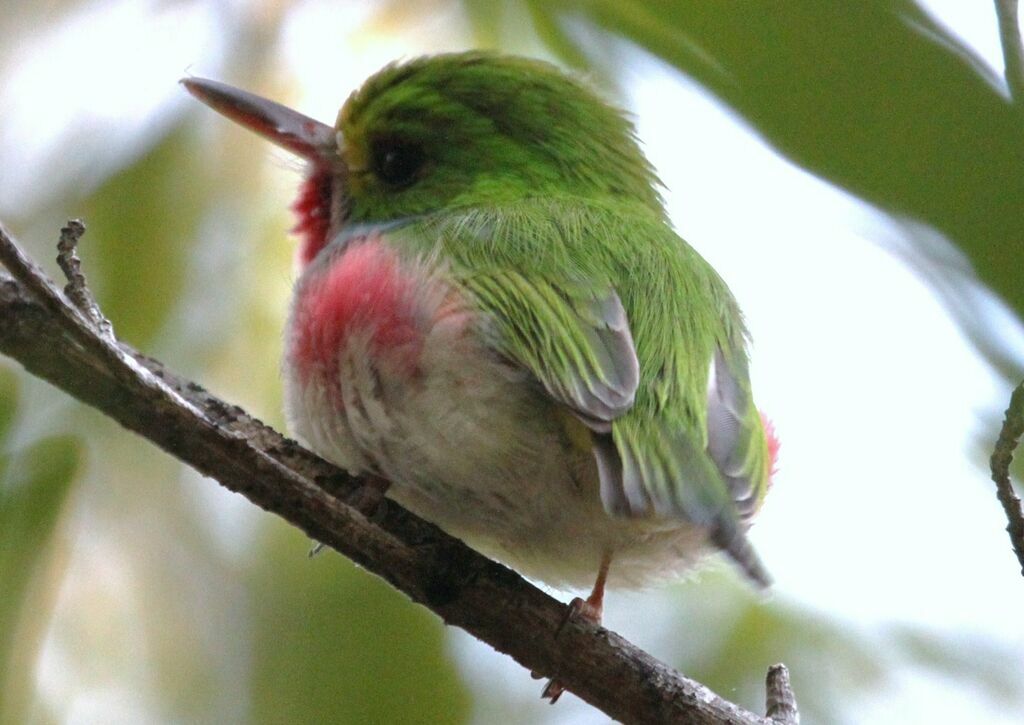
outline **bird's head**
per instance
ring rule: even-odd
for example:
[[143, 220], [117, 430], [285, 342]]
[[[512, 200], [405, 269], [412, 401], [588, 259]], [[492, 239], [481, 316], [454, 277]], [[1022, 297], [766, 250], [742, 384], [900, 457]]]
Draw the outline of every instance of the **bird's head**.
[[214, 81], [192, 78], [182, 81], [191, 93], [220, 112], [308, 161], [307, 178], [293, 207], [300, 217], [296, 229], [303, 238], [302, 259], [308, 263], [345, 224], [387, 222], [444, 210], [503, 203], [533, 196], [573, 196], [634, 201], [662, 213], [656, 176], [637, 144], [632, 123], [595, 93], [545, 62], [478, 51], [425, 57], [385, 67], [352, 94], [341, 109], [333, 128], [271, 101]]

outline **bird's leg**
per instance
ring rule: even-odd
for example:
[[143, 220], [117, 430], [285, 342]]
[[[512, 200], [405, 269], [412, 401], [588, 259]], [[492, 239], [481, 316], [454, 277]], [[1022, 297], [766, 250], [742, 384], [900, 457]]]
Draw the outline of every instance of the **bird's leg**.
[[569, 606], [569, 610], [566, 619], [579, 617], [595, 625], [600, 625], [603, 612], [603, 602], [606, 582], [611, 560], [611, 554], [606, 552], [602, 557], [597, 579], [590, 595], [585, 600], [578, 597], [573, 599]]
[[[577, 597], [570, 602], [564, 619], [556, 632], [556, 638], [570, 620], [581, 619], [593, 625], [600, 625], [602, 620], [604, 592], [608, 573], [612, 557], [611, 552], [605, 552], [602, 557], [597, 579], [590, 595], [585, 599]], [[552, 705], [557, 701], [565, 689], [558, 680], [552, 679], [547, 684], [542, 693], [542, 699], [548, 699]]]

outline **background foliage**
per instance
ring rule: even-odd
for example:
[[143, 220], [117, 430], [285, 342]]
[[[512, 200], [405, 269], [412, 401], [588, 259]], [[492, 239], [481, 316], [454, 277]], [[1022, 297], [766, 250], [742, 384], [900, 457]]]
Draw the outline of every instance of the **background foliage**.
[[[56, 231], [67, 216], [84, 216], [89, 226], [82, 253], [101, 304], [123, 338], [280, 427], [279, 333], [291, 283], [286, 204], [296, 176], [255, 141], [193, 108], [172, 81], [188, 67], [291, 103], [299, 100], [299, 79], [316, 76], [337, 105], [355, 84], [388, 59], [427, 51], [484, 46], [548, 57], [585, 72], [624, 104], [634, 100], [629, 84], [656, 56], [715, 98], [756, 137], [794, 164], [869, 204], [885, 230], [864, 243], [885, 243], [925, 281], [1006, 391], [1024, 374], [1017, 321], [1024, 312], [1022, 242], [1024, 124], [993, 65], [949, 27], [909, 0], [734, 2], [428, 0], [370, 3], [61, 1], [5, 4], [0, 42], [0, 216], [41, 259], [50, 259]], [[538, 683], [333, 553], [306, 561], [303, 537], [4, 363], [0, 365], [0, 722], [212, 721], [299, 722], [592, 722], [596, 714], [571, 698], [552, 709], [540, 704]], [[757, 598], [729, 573], [713, 571], [696, 581], [610, 600], [609, 624], [731, 699], [755, 708], [767, 664], [786, 661], [808, 722], [905, 721], [890, 705], [919, 704], [918, 719], [933, 715], [929, 702], [944, 682], [980, 720], [1024, 717], [1024, 677], [1017, 657], [1024, 631], [1012, 624], [1000, 638], [970, 622], [836, 613], [802, 597], [799, 581], [769, 600]], [[925, 487], [918, 510], [903, 510], [900, 529], [863, 521], [864, 537], [930, 554], [917, 525], [930, 511]], [[942, 390], [936, 390], [934, 409], [913, 409], [902, 399], [877, 401], [878, 416], [896, 416], [913, 429], [915, 417], [943, 415]], [[977, 424], [957, 423], [977, 440], [980, 464], [998, 413], [988, 399], [976, 401]], [[945, 523], [947, 536], [973, 536], [1002, 526], [993, 495], [990, 516]], [[884, 366], [853, 380], [813, 379], [824, 397], [837, 385], [870, 399]], [[866, 602], [893, 597], [866, 562], [850, 575]], [[806, 518], [842, 517], [859, 492], [834, 490], [829, 510], [806, 508]], [[830, 239], [820, 240], [823, 257], [808, 256], [802, 275], [827, 276]], [[870, 448], [856, 456], [867, 477], [889, 476]], [[313, 99], [303, 109], [329, 120], [335, 109]], [[995, 565], [1012, 581], [1014, 565], [1008, 554]], [[965, 567], [948, 563], [950, 592]], [[772, 267], [779, 288], [795, 278]], [[877, 357], [894, 354], [880, 338]], [[809, 539], [795, 550], [826, 545]], [[858, 293], [871, 297], [872, 279]]]

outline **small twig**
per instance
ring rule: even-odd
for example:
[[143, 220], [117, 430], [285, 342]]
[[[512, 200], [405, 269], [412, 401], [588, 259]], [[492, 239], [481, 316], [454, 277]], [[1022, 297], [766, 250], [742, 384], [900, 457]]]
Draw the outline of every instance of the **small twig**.
[[[1024, 516], [1020, 499], [1013, 489], [1009, 472], [1014, 450], [1024, 430], [1024, 382], [1012, 394], [1010, 404], [990, 461], [992, 477], [997, 487], [997, 496], [1003, 507], [1008, 523], [1006, 529], [1024, 576]], [[1004, 75], [1011, 98], [1017, 107], [1024, 108], [1024, 53], [1019, 24], [1018, 0], [995, 0], [1004, 65]]]
[[43, 271], [20, 249], [6, 229], [0, 223], [0, 263], [6, 267], [18, 281], [22, 283], [64, 324], [67, 320], [68, 314], [66, 305]]
[[789, 672], [785, 664], [779, 663], [769, 667], [766, 682], [766, 714], [769, 719], [778, 725], [799, 725], [800, 717], [795, 697], [791, 685]]
[[[4, 227], [0, 223], [0, 261], [17, 280], [26, 286], [73, 340], [85, 346], [94, 348], [106, 357], [111, 355], [115, 346], [112, 336], [102, 337], [96, 334], [99, 330], [77, 305], [69, 303], [38, 265], [24, 253]], [[65, 242], [65, 229], [70, 230], [70, 235], [75, 235], [72, 221], [62, 231], [59, 249], [58, 262], [67, 274], [65, 263], [71, 268], [74, 264], [63, 258], [65, 254], [60, 244]], [[78, 237], [85, 230], [82, 224]], [[69, 277], [69, 288], [74, 285]], [[86, 285], [83, 276], [80, 285]], [[75, 242], [69, 242], [72, 250]], [[86, 292], [90, 300], [92, 295]]]
[[1012, 98], [1016, 104], [1024, 104], [1024, 50], [1019, 29], [1018, 6], [1018, 0], [995, 0], [1004, 64], [1004, 76]]
[[68, 281], [63, 293], [93, 324], [104, 337], [113, 338], [113, 329], [111, 323], [102, 313], [91, 291], [88, 287], [84, 274], [81, 270], [81, 261], [77, 254], [76, 247], [85, 232], [85, 225], [80, 219], [71, 219], [61, 230], [58, 248], [57, 262]]
[[1021, 503], [1012, 486], [1009, 469], [1013, 459], [1013, 453], [1024, 431], [1024, 381], [1013, 392], [990, 462], [992, 477], [997, 487], [997, 496], [1003, 507], [1008, 523], [1006, 529], [1010, 537], [1013, 548], [1024, 576], [1024, 514]]
[[[181, 396], [163, 386], [154, 373], [134, 358], [137, 353], [119, 343], [113, 335], [111, 326], [96, 325], [94, 318], [105, 319], [95, 302], [90, 302], [96, 312], [89, 314], [67, 300], [45, 273], [24, 253], [0, 222], [0, 264], [4, 265], [17, 281], [21, 282], [44, 307], [52, 318], [60, 327], [66, 339], [57, 344], [65, 344], [69, 340], [82, 348], [89, 356], [92, 364], [105, 365], [112, 374], [120, 375], [123, 383], [135, 379], [149, 387], [149, 391], [171, 399], [176, 406], [186, 404]], [[73, 270], [75, 263], [67, 259], [63, 249], [59, 251], [58, 264]], [[86, 284], [83, 275], [78, 283], [69, 278], [69, 287]], [[86, 289], [84, 296], [88, 301], [93, 299], [92, 294]], [[73, 223], [69, 223], [70, 233], [74, 237]], [[69, 239], [68, 244], [73, 251], [74, 243]]]

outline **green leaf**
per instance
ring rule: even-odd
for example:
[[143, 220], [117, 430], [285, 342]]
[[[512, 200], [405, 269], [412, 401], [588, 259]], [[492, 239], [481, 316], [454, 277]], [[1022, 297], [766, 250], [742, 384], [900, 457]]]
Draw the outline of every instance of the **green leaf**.
[[48, 543], [53, 533], [80, 462], [79, 446], [75, 438], [61, 436], [44, 439], [15, 454], [0, 457], [0, 580], [4, 589], [0, 600], [0, 671], [6, 675], [0, 681], [0, 722], [19, 722], [31, 701], [35, 659], [56, 590], [45, 590], [35, 579], [49, 556]]
[[[543, 4], [549, 24], [585, 20], [611, 34], [627, 38], [691, 76], [739, 114], [769, 143], [796, 163], [898, 217], [920, 221], [943, 233], [966, 254], [980, 278], [1024, 317], [1024, 175], [1024, 126], [1020, 110], [1003, 97], [1000, 80], [950, 31], [910, 0], [865, 0], [856, 4], [815, 0], [761, 0], [665, 3], [658, 0], [563, 0]], [[957, 307], [956, 289], [945, 291], [948, 305]], [[978, 327], [983, 320], [963, 316], [964, 327]], [[917, 240], [921, 258], [928, 255], [927, 240]], [[1002, 332], [993, 328], [984, 334], [995, 339]]]
[[559, 60], [568, 66], [583, 71], [590, 70], [592, 65], [586, 53], [569, 33], [547, 12], [545, 7], [546, 3], [542, 0], [526, 0], [526, 5], [530, 12], [538, 37]]
[[81, 252], [101, 307], [114, 324], [119, 337], [141, 347], [150, 342], [173, 311], [183, 289], [187, 263], [204, 200], [201, 168], [184, 132], [176, 131], [165, 138], [134, 163], [106, 182], [86, 203], [84, 215], [89, 230], [81, 245]]
[[325, 551], [311, 560], [305, 556], [310, 544], [292, 528], [275, 525], [276, 536], [253, 580], [253, 711], [254, 722], [402, 723], [406, 722], [461, 723], [469, 718], [470, 698], [446, 652], [443, 624], [435, 616], [334, 552]]

